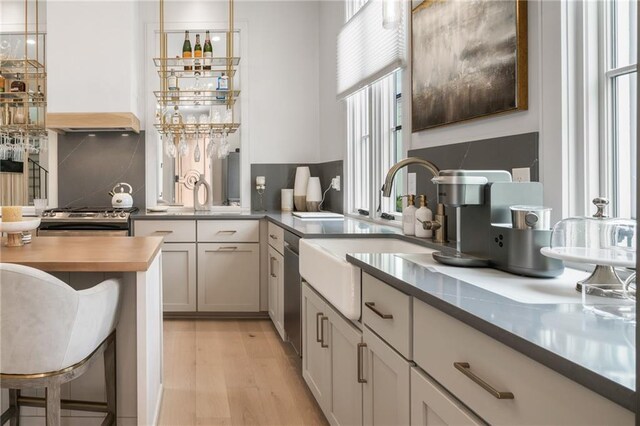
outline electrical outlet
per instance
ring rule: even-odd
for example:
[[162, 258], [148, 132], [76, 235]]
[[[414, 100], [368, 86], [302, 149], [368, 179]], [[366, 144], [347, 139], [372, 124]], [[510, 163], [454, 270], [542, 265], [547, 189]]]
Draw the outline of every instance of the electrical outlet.
[[331, 180], [331, 186], [334, 190], [339, 191], [341, 190], [341, 179], [339, 175], [337, 176]]
[[524, 168], [514, 168], [512, 169], [512, 173], [513, 181], [516, 182], [530, 182], [530, 168], [526, 167]]
[[417, 194], [416, 173], [408, 173], [407, 193], [410, 194], [416, 195]]

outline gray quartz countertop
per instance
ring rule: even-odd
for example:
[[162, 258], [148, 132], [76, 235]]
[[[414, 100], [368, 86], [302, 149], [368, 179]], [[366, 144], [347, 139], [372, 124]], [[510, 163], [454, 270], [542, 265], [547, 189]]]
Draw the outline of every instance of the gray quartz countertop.
[[628, 409], [636, 410], [635, 385], [635, 334], [636, 322], [617, 317], [606, 316], [587, 309], [580, 303], [532, 304], [519, 302], [446, 275], [395, 254], [350, 254], [346, 259], [371, 275], [467, 324]]
[[265, 219], [303, 238], [343, 238], [351, 236], [361, 238], [382, 238], [386, 237], [402, 239], [434, 248], [444, 250], [452, 250], [451, 246], [433, 243], [432, 241], [413, 237], [407, 237], [402, 234], [402, 230], [398, 227], [376, 223], [369, 221], [346, 216], [342, 218], [333, 219], [303, 219], [296, 217], [290, 212], [271, 211], [263, 212], [257, 211], [237, 213], [217, 212], [202, 212], [187, 211], [183, 212], [173, 212], [159, 213], [139, 212], [132, 216], [132, 220], [246, 220]]

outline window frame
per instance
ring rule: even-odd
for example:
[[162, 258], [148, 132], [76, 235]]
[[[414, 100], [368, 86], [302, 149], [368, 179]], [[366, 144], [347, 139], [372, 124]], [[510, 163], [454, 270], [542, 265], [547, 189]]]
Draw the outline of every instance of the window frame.
[[[400, 160], [404, 155], [404, 136], [401, 111], [403, 99], [401, 90], [404, 73], [403, 69], [398, 69], [384, 78], [393, 77], [393, 97], [385, 100], [376, 98], [385, 89], [374, 86], [382, 83], [382, 79], [347, 98], [347, 195], [347, 205], [345, 211], [347, 215], [361, 218], [365, 218], [387, 224], [401, 226], [402, 212], [395, 211], [397, 194], [404, 189], [406, 180], [406, 170], [400, 170], [396, 176], [390, 201], [384, 202], [381, 193], [381, 188], [390, 164], [385, 164], [385, 159], [394, 163]], [[368, 116], [368, 131], [360, 135], [353, 126], [360, 123], [355, 119], [357, 111], [352, 110], [351, 102], [355, 102], [353, 96], [361, 96], [366, 91], [366, 101], [360, 106], [365, 108], [364, 115]], [[356, 156], [356, 141], [367, 138], [369, 144], [368, 167], [369, 174], [363, 176], [357, 172], [362, 168], [356, 164], [361, 157]], [[386, 101], [391, 124], [390, 129], [382, 129], [380, 120], [375, 118], [376, 112], [384, 110], [382, 106]], [[368, 202], [366, 206], [359, 206], [359, 196], [357, 191], [362, 191], [362, 187], [366, 187]], [[392, 215], [395, 219], [381, 218], [383, 212]], [[362, 179], [368, 181], [368, 185], [362, 185]], [[367, 214], [363, 215], [359, 210], [368, 210]], [[382, 136], [381, 131], [390, 133]]]
[[[616, 84], [618, 78], [636, 73], [636, 82], [638, 73], [637, 58], [636, 63], [619, 66], [616, 62], [615, 39], [616, 35], [614, 7], [616, 6], [616, 0], [599, 2], [597, 8], [598, 32], [598, 73], [599, 95], [598, 107], [601, 126], [598, 144], [599, 158], [599, 175], [598, 192], [610, 199], [609, 216], [627, 216], [625, 212], [621, 212], [618, 196], [620, 188], [617, 160], [619, 153], [618, 139], [616, 131], [617, 110], [616, 105]], [[632, 213], [634, 208], [634, 203], [630, 202]], [[633, 183], [628, 192], [633, 192]], [[632, 199], [636, 195], [632, 193]]]

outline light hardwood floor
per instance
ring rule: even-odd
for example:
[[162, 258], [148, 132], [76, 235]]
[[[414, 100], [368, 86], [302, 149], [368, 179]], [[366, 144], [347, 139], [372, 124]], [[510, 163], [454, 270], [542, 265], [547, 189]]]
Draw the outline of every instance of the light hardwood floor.
[[292, 353], [280, 339], [269, 320], [164, 320], [164, 393], [159, 424], [163, 426], [214, 425], [327, 425], [326, 420], [297, 369]]

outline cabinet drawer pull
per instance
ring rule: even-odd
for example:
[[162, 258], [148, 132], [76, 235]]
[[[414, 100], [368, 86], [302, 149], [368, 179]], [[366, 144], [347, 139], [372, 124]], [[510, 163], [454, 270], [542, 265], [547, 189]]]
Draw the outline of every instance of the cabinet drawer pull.
[[318, 312], [316, 315], [316, 341], [319, 343], [323, 342], [322, 341], [320, 336], [319, 325], [319, 318], [323, 316], [323, 314], [322, 312]]
[[273, 234], [269, 234], [269, 237], [272, 239], [277, 240], [278, 238], [277, 236]]
[[384, 319], [393, 319], [393, 315], [391, 314], [387, 314], [383, 313], [375, 307], [375, 303], [373, 302], [365, 302], [365, 306], [375, 313], [375, 314]]
[[320, 327], [321, 347], [323, 348], [327, 348], [330, 346], [329, 345], [325, 343], [324, 336], [325, 333], [323, 332], [325, 331], [324, 322], [326, 319], [328, 322], [328, 317], [324, 316], [323, 316], [320, 321]]
[[453, 364], [455, 368], [461, 372], [470, 379], [498, 399], [514, 399], [514, 394], [510, 392], [502, 392], [497, 390], [485, 381], [479, 377], [470, 370], [470, 364], [466, 362], [454, 362]]
[[218, 231], [217, 234], [234, 234], [238, 232], [235, 230], [220, 230], [222, 231]]
[[273, 278], [277, 278], [277, 276], [274, 272], [274, 261], [276, 260], [275, 257], [271, 256], [270, 259], [270, 267], [269, 265], [270, 271], [270, 276]]
[[357, 379], [358, 383], [367, 383], [367, 380], [362, 377], [364, 377], [363, 364], [363, 351], [362, 349], [367, 347], [367, 343], [358, 343], [357, 346]]
[[236, 246], [222, 246], [224, 247], [220, 247], [215, 251], [234, 251], [238, 250], [238, 247]]
[[156, 230], [158, 231], [154, 231], [153, 234], [157, 234], [164, 235], [172, 234], [173, 232], [174, 231], [166, 230]]

